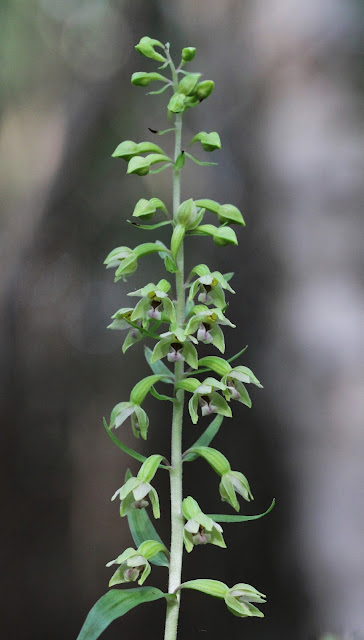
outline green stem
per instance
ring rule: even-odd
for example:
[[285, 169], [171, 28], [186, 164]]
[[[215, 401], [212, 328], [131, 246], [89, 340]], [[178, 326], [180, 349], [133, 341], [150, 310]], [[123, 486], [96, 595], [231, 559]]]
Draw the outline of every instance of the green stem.
[[[184, 405], [184, 390], [177, 390], [173, 410], [171, 448], [170, 488], [171, 494], [171, 541], [168, 592], [173, 593], [181, 585], [183, 545], [183, 533], [184, 521], [182, 513], [182, 432]], [[184, 252], [182, 243], [177, 257], [176, 290], [176, 312], [178, 325], [182, 326], [185, 319], [184, 263]], [[164, 640], [176, 640], [177, 636], [178, 621], [180, 602], [179, 592], [176, 600], [167, 604]], [[180, 176], [180, 170], [173, 168], [173, 216], [175, 220], [180, 204], [181, 183]], [[174, 162], [181, 152], [182, 113], [176, 115], [175, 128], [175, 139]], [[175, 365], [175, 386], [184, 377], [184, 362], [179, 360]], [[178, 85], [177, 73], [168, 51], [167, 54], [172, 74], [174, 88], [175, 92]]]

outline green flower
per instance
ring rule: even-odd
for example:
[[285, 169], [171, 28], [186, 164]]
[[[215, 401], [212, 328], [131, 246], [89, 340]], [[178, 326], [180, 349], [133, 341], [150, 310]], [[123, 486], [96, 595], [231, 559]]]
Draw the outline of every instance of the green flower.
[[232, 369], [229, 373], [222, 377], [221, 381], [228, 387], [224, 393], [225, 398], [229, 401], [231, 399], [238, 401], [249, 407], [253, 406], [245, 385], [242, 383], [251, 383], [262, 389], [261, 384], [250, 369], [244, 366], [238, 366]]
[[197, 340], [205, 344], [212, 344], [218, 348], [220, 352], [224, 353], [225, 349], [225, 342], [223, 333], [219, 325], [227, 325], [235, 329], [235, 325], [230, 322], [219, 308], [209, 308], [205, 305], [201, 304], [195, 306], [191, 311], [192, 316], [188, 322], [185, 330], [186, 334], [194, 334], [197, 330]]
[[225, 386], [223, 394], [227, 401], [236, 400], [251, 408], [252, 403], [246, 388], [244, 384], [251, 383], [262, 389], [261, 384], [252, 371], [248, 367], [244, 366], [231, 367], [229, 362], [217, 356], [207, 356], [199, 360], [199, 366], [205, 366], [221, 376], [221, 381]]
[[250, 585], [243, 583], [239, 583], [230, 588], [225, 583], [211, 579], [195, 579], [181, 584], [181, 588], [187, 588], [199, 591], [220, 599], [224, 600], [230, 612], [239, 617], [264, 617], [264, 614], [251, 603], [265, 603], [267, 597]]
[[137, 551], [132, 548], [128, 548], [117, 558], [106, 565], [108, 567], [116, 564], [120, 565], [108, 583], [110, 587], [114, 585], [137, 581], [139, 585], [142, 585], [148, 576], [151, 570], [149, 562]]
[[143, 339], [143, 333], [138, 328], [138, 327], [142, 328], [142, 321], [138, 320], [134, 323], [138, 326], [130, 328], [130, 322], [132, 314], [134, 310], [133, 308], [120, 308], [112, 317], [112, 323], [106, 328], [113, 330], [122, 330], [129, 329], [127, 334], [123, 343], [122, 350], [124, 354], [127, 349], [136, 343]]
[[115, 585], [129, 582], [138, 581], [139, 586], [143, 584], [151, 571], [149, 560], [161, 551], [168, 554], [166, 547], [161, 543], [154, 540], [146, 540], [140, 545], [138, 549], [128, 548], [114, 560], [108, 562], [106, 566], [119, 565], [116, 571], [108, 583], [110, 587]]
[[[204, 458], [221, 478], [219, 489], [222, 500], [227, 502], [238, 512], [240, 508], [236, 495], [237, 492], [241, 496], [248, 501], [253, 498], [247, 478], [240, 472], [232, 470], [229, 462], [225, 456], [219, 451], [211, 447], [203, 446], [193, 446], [188, 451]], [[179, 386], [192, 379], [187, 379], [178, 385]]]
[[204, 264], [200, 264], [195, 267], [190, 274], [198, 274], [199, 277], [193, 282], [190, 288], [189, 300], [193, 300], [198, 293], [198, 301], [206, 306], [211, 304], [220, 309], [225, 308], [226, 304], [225, 300], [224, 289], [234, 294], [234, 290], [230, 286], [227, 281], [221, 273], [217, 271], [211, 272], [209, 268]]
[[167, 294], [171, 286], [165, 279], [161, 279], [157, 284], [151, 283], [140, 289], [130, 293], [127, 295], [141, 297], [141, 299], [137, 304], [130, 317], [133, 322], [139, 320], [143, 320], [143, 325], [147, 326], [150, 320], [165, 321], [171, 323], [175, 321], [175, 311], [174, 306]]
[[186, 332], [181, 328], [177, 328], [177, 329], [160, 334], [161, 340], [156, 343], [151, 358], [151, 364], [165, 357], [167, 357], [168, 362], [186, 361], [189, 366], [195, 369], [198, 367], [198, 355], [193, 343], [197, 344], [197, 339], [190, 335], [186, 335]]
[[228, 590], [224, 598], [226, 604], [230, 612], [239, 617], [264, 617], [264, 614], [251, 603], [265, 603], [267, 597], [250, 585], [243, 583], [238, 583]]
[[203, 545], [210, 543], [223, 548], [227, 548], [222, 535], [223, 530], [221, 526], [202, 512], [196, 500], [190, 496], [182, 501], [182, 512], [187, 521], [184, 526], [183, 535], [184, 542], [187, 552], [191, 552], [195, 545]]
[[231, 470], [222, 475], [219, 487], [220, 494], [222, 501], [228, 502], [237, 512], [241, 509], [237, 499], [236, 494], [237, 493], [243, 497], [247, 501], [253, 498], [247, 478], [240, 472]]
[[211, 377], [206, 378], [202, 383], [196, 378], [188, 377], [178, 383], [177, 387], [184, 389], [192, 393], [188, 406], [192, 422], [196, 424], [199, 418], [198, 413], [200, 407], [202, 416], [206, 416], [215, 413], [228, 417], [232, 417], [232, 411], [226, 401], [216, 390], [226, 391], [226, 387], [223, 383]]
[[115, 280], [124, 277], [133, 273], [137, 268], [138, 257], [135, 253], [135, 251], [126, 246], [122, 246], [116, 248], [109, 253], [104, 262], [107, 269], [116, 268], [117, 270], [115, 274]]
[[149, 424], [149, 420], [148, 416], [142, 407], [132, 402], [121, 402], [116, 405], [111, 412], [109, 428], [117, 428], [120, 426], [130, 417], [133, 434], [137, 439], [141, 435], [144, 440], [147, 438], [147, 433]]
[[150, 482], [153, 478], [163, 457], [159, 455], [155, 454], [145, 460], [136, 477], [130, 477], [124, 485], [115, 492], [111, 499], [112, 501], [119, 496], [121, 501], [120, 506], [120, 517], [127, 515], [132, 509], [141, 509], [148, 506], [147, 496], [149, 497], [152, 507], [154, 517], [158, 519], [160, 515], [159, 499], [156, 490], [151, 486]]

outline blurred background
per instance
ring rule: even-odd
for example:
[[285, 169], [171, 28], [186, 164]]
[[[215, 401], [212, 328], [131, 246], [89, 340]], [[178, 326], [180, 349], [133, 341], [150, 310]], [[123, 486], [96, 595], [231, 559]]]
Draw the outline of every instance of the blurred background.
[[[148, 372], [140, 344], [121, 355], [122, 333], [106, 331], [111, 314], [128, 303], [127, 292], [163, 275], [159, 258], [146, 259], [130, 282], [113, 284], [113, 273], [104, 269], [102, 260], [115, 245], [133, 246], [147, 239], [126, 223], [138, 198], [158, 196], [171, 203], [170, 172], [143, 178], [125, 176], [125, 163], [109, 157], [121, 140], [153, 140], [147, 128], [166, 129], [166, 95], [145, 97], [146, 90], [130, 86], [131, 72], [156, 68], [132, 48], [144, 34], [168, 42], [176, 59], [182, 46], [197, 46], [197, 57], [189, 67], [216, 81], [214, 94], [185, 117], [185, 144], [197, 131], [219, 131], [224, 148], [211, 155], [196, 151], [201, 160], [218, 160], [219, 167], [185, 166], [182, 197], [209, 198], [238, 205], [248, 224], [239, 234], [239, 247], [218, 248], [208, 239], [195, 238], [190, 241], [189, 268], [202, 261], [223, 272], [236, 271], [228, 316], [239, 328], [226, 332], [228, 358], [248, 343], [244, 359], [264, 384], [264, 390], [254, 389], [252, 410], [240, 405], [216, 438], [216, 446], [249, 478], [256, 502], [242, 505], [242, 513], [261, 513], [276, 496], [277, 506], [266, 519], [240, 525], [224, 525], [229, 551], [199, 547], [186, 559], [183, 578], [212, 577], [229, 583], [248, 582], [269, 595], [264, 620], [241, 621], [204, 594], [184, 593], [180, 638], [314, 640], [326, 631], [350, 638], [364, 638], [364, 410], [362, 250], [360, 205], [363, 195], [362, 97], [363, 88], [359, 53], [363, 6], [356, 0], [288, 0], [257, 2], [247, 0], [1, 0], [0, 134], [1, 242], [0, 312], [2, 552], [2, 637], [6, 640], [75, 639], [89, 608], [106, 591], [110, 572], [104, 565], [132, 542], [111, 495], [123, 482], [126, 466], [139, 469], [107, 439], [101, 420], [117, 402], [127, 399], [132, 385]], [[136, 609], [107, 629], [104, 640], [163, 637], [164, 605], [158, 601]], [[151, 419], [149, 442], [136, 443], [127, 427], [118, 436], [147, 455], [156, 451], [168, 454], [170, 411], [152, 398], [145, 404]], [[185, 495], [192, 493], [209, 513], [221, 510], [216, 477], [203, 461], [187, 466]], [[165, 589], [165, 569], [156, 567], [148, 583]], [[206, 422], [193, 426], [185, 424], [186, 445], [194, 441]], [[168, 488], [163, 475], [156, 482], [163, 504], [168, 504]], [[158, 529], [168, 543], [168, 510], [165, 506]], [[168, 237], [157, 231], [146, 240]], [[157, 143], [173, 144], [167, 135]]]

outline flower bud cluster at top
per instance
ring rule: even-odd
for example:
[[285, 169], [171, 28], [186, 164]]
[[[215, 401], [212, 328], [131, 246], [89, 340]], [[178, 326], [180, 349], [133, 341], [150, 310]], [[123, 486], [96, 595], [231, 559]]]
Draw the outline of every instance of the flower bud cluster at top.
[[[141, 259], [155, 252], [164, 263], [166, 277], [128, 293], [128, 297], [137, 299], [136, 304], [120, 308], [113, 315], [110, 330], [128, 330], [122, 348], [124, 353], [132, 346], [143, 339], [152, 340], [152, 348], [146, 347], [146, 357], [153, 374], [140, 381], [131, 391], [129, 400], [118, 403], [111, 412], [108, 430], [117, 429], [130, 418], [133, 435], [147, 439], [149, 420], [142, 404], [147, 394], [176, 403], [180, 390], [189, 394], [188, 408], [193, 425], [206, 416], [216, 414], [222, 418], [232, 418], [232, 402], [236, 401], [248, 407], [252, 404], [246, 385], [262, 386], [251, 370], [243, 365], [233, 366], [221, 356], [225, 353], [224, 329], [236, 327], [226, 316], [226, 293], [235, 293], [229, 283], [233, 274], [223, 274], [202, 263], [192, 268], [184, 283], [185, 301], [183, 320], [178, 310], [181, 301], [171, 282], [172, 277], [180, 275], [180, 263], [184, 242], [192, 236], [211, 237], [217, 246], [238, 245], [238, 240], [233, 226], [244, 227], [245, 223], [240, 210], [233, 204], [216, 202], [201, 194], [201, 198], [182, 201], [173, 211], [158, 197], [139, 199], [132, 213], [133, 224], [145, 232], [153, 233], [162, 226], [171, 227], [170, 244], [154, 239], [134, 247], [118, 246], [105, 258], [106, 269], [115, 269], [115, 282], [126, 279], [135, 272]], [[161, 64], [157, 72], [135, 72], [130, 80], [134, 86], [145, 87], [155, 83], [162, 86], [150, 94], [173, 90], [166, 107], [169, 120], [177, 119], [174, 125], [163, 131], [152, 131], [153, 135], [180, 134], [181, 115], [198, 106], [213, 93], [214, 81], [202, 79], [201, 73], [186, 72], [183, 67], [195, 58], [195, 47], [184, 47], [178, 67], [170, 59], [169, 46], [145, 36], [135, 48], [140, 54]], [[126, 173], [142, 176], [168, 170], [177, 178], [187, 160], [204, 166], [216, 163], [202, 161], [180, 147], [173, 158], [159, 145], [149, 141], [137, 142], [126, 140], [119, 144], [112, 155], [127, 162]], [[144, 509], [150, 500], [155, 519], [160, 515], [158, 495], [150, 483], [163, 460], [161, 455], [152, 455], [145, 461], [136, 477], [131, 476], [112, 498], [120, 497], [120, 516], [130, 515], [133, 510]], [[228, 461], [220, 452], [208, 446], [212, 438], [205, 437], [187, 451], [204, 458], [220, 477], [220, 498], [238, 511], [237, 493], [248, 502], [252, 497], [248, 481], [242, 473], [232, 470]], [[226, 547], [221, 526], [201, 510], [197, 502], [190, 496], [183, 500], [182, 509], [184, 521], [183, 538], [186, 551], [191, 552], [194, 547], [210, 543], [222, 548]], [[149, 559], [166, 548], [147, 539], [143, 548], [129, 548], [108, 565], [117, 564], [118, 568], [109, 585], [133, 581], [141, 585], [150, 573]], [[224, 585], [219, 596], [215, 594], [213, 580], [195, 580], [181, 586], [198, 589], [224, 599], [230, 611], [241, 617], [264, 615], [251, 602], [264, 602], [264, 596], [249, 585], [240, 583], [231, 589]], [[189, 144], [199, 144], [203, 151], [212, 152], [221, 148], [219, 133], [203, 131], [195, 134]], [[222, 355], [199, 357], [200, 344], [210, 345]], [[187, 363], [188, 369], [177, 379], [169, 364]], [[154, 387], [162, 384], [175, 386], [173, 395], [163, 395]], [[164, 74], [168, 66], [172, 72], [171, 79]]]

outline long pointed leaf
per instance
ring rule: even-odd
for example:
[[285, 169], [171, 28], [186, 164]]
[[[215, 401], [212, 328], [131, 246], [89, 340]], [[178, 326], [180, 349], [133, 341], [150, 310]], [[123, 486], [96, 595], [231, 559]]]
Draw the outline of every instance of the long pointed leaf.
[[231, 358], [227, 359], [227, 362], [231, 363], [232, 362], [238, 358], [247, 350], [248, 346], [247, 344], [243, 349], [233, 356]]
[[[164, 544], [150, 519], [146, 508], [140, 509], [132, 509], [128, 514], [128, 521], [131, 534], [136, 545], [138, 547], [147, 540], [154, 540], [163, 544]], [[169, 566], [168, 560], [164, 553], [158, 553], [149, 561], [158, 566]]]
[[124, 615], [133, 608], [143, 603], [165, 598], [166, 594], [154, 587], [141, 587], [129, 589], [114, 589], [109, 591], [97, 601], [88, 614], [81, 630], [76, 640], [97, 640], [106, 628], [116, 619]]
[[119, 448], [132, 457], [137, 460], [143, 463], [146, 459], [146, 457], [130, 448], [126, 445], [121, 442], [112, 432], [110, 428], [108, 426], [106, 422], [105, 418], [103, 418], [103, 424], [105, 429], [107, 433], [111, 439]]
[[[217, 415], [200, 437], [192, 446], [194, 447], [203, 446], [208, 446], [211, 442], [219, 430], [223, 420], [223, 415]], [[199, 455], [192, 453], [187, 453], [184, 457], [184, 462], [194, 461]]]
[[185, 151], [185, 155], [195, 163], [201, 166], [211, 166], [219, 164], [215, 162], [207, 162], [201, 161], [196, 158], [190, 154], [186, 152]]
[[153, 230], [163, 226], [169, 225], [172, 223], [169, 220], [160, 222], [155, 224], [145, 225], [147, 224], [139, 224], [133, 221], [129, 220], [127, 220], [128, 223], [137, 228], [147, 230]]
[[151, 388], [150, 392], [152, 396], [161, 401], [169, 401], [174, 402], [174, 398], [163, 394], [159, 394], [155, 389], [156, 388], [152, 387]]
[[235, 516], [236, 515], [214, 514], [209, 514], [207, 515], [215, 521], [215, 522], [219, 522], [234, 523], [260, 519], [269, 513], [273, 508], [275, 504], [275, 499], [273, 499], [271, 504], [265, 512], [261, 514], [250, 516], [245, 516], [241, 515]]
[[[121, 442], [114, 434], [107, 424], [105, 418], [103, 418], [103, 424], [106, 431], [109, 436], [114, 443], [123, 451], [132, 457], [140, 462], [144, 463], [147, 458], [143, 455], [135, 451], [126, 445]], [[169, 470], [169, 466], [161, 464], [159, 466], [160, 468]]]

